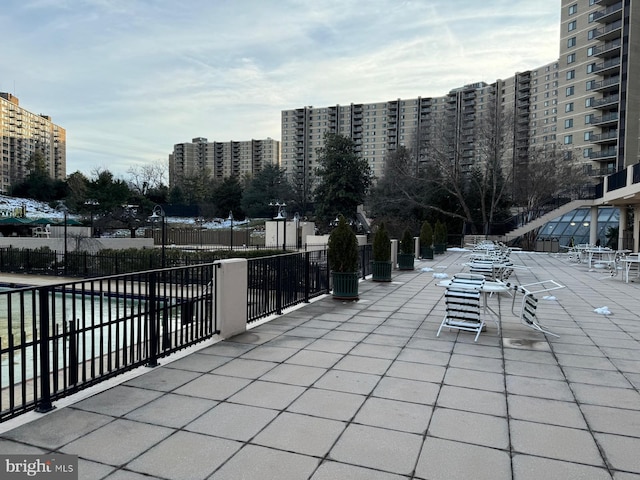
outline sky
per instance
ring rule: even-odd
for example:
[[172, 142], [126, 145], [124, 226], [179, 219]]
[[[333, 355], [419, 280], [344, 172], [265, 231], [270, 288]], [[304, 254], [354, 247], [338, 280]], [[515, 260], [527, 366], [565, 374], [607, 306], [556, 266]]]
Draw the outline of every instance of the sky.
[[462, 85], [483, 81], [490, 83], [557, 60], [559, 52], [560, 0], [56, 0], [3, 0], [0, 17], [3, 45], [0, 49], [0, 90], [16, 95], [24, 109], [49, 116], [67, 132], [67, 174], [79, 171], [90, 177], [105, 169], [126, 180], [129, 171], [148, 165], [166, 165], [174, 144], [188, 142], [198, 136], [221, 142], [271, 138], [280, 140], [280, 111], [308, 106], [382, 102], [393, 99], [441, 96]]

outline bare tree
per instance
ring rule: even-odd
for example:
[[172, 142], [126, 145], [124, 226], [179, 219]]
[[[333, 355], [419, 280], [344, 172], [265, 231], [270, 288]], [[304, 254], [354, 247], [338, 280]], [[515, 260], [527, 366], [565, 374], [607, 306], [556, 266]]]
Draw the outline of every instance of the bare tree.
[[168, 166], [163, 162], [159, 160], [155, 163], [130, 167], [127, 171], [129, 178], [127, 182], [131, 190], [143, 196], [147, 194], [150, 189], [156, 189], [166, 185]]

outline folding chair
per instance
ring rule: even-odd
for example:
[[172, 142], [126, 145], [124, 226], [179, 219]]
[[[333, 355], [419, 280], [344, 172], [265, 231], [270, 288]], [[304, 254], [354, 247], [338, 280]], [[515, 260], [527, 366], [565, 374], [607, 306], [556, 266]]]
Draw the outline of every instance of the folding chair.
[[484, 320], [481, 314], [480, 293], [478, 287], [464, 287], [460, 285], [452, 284], [445, 293], [446, 313], [439, 328], [436, 336], [439, 336], [443, 327], [466, 331], [477, 332], [473, 342], [476, 342], [484, 326]]
[[457, 273], [452, 277], [451, 282], [452, 286], [457, 285], [464, 287], [475, 288], [481, 288], [485, 281], [485, 277], [484, 275], [469, 273]]
[[[512, 305], [512, 313], [519, 317], [520, 321], [526, 326], [542, 333], [554, 336], [559, 338], [560, 336], [548, 330], [538, 322], [537, 315], [537, 310], [538, 300], [535, 294], [563, 288], [565, 287], [552, 280], [537, 282], [520, 286], [511, 286], [514, 290]], [[519, 312], [515, 312], [515, 301], [517, 293], [521, 293], [523, 296]], [[531, 288], [537, 288], [537, 290], [528, 290]]]

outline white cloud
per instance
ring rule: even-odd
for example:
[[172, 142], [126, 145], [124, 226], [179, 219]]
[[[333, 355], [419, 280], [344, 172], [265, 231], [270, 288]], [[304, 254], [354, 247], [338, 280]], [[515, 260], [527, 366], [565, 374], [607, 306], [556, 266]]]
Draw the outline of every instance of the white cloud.
[[200, 136], [222, 141], [280, 136], [280, 111], [289, 108], [443, 95], [455, 87], [482, 80], [489, 82], [549, 63], [558, 57], [560, 2], [533, 2], [522, 0], [489, 0], [423, 1], [371, 0], [365, 4], [355, 0], [292, 0], [273, 2], [254, 0], [188, 0], [178, 3], [168, 0], [7, 0], [0, 17], [7, 38], [12, 38], [11, 47], [0, 49], [0, 62], [3, 66], [0, 90], [14, 92], [26, 109], [51, 115], [54, 121], [68, 130], [68, 173], [78, 170], [88, 173], [100, 167], [123, 175], [131, 165], [166, 159], [175, 144]]

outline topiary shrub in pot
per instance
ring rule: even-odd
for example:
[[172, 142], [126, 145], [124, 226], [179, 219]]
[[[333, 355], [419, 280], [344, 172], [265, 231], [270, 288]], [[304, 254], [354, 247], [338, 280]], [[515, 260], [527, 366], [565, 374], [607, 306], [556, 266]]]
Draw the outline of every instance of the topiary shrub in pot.
[[373, 249], [372, 274], [372, 280], [380, 282], [390, 282], [392, 266], [391, 261], [391, 243], [383, 222], [381, 223], [374, 236]]
[[415, 256], [414, 249], [414, 240], [409, 229], [406, 229], [403, 234], [400, 244], [400, 252], [398, 256], [398, 270], [414, 270], [414, 260]]
[[435, 225], [434, 232], [434, 250], [436, 254], [442, 254], [446, 251], [446, 246], [447, 234], [445, 225], [438, 220]]
[[433, 230], [431, 225], [428, 221], [424, 221], [422, 225], [419, 238], [420, 244], [420, 254], [423, 259], [433, 259], [434, 254], [433, 249]]
[[332, 277], [333, 293], [332, 291], [333, 298], [343, 300], [358, 300], [358, 286], [359, 278], [358, 269], [359, 253], [358, 242], [355, 234], [346, 221], [344, 217], [340, 214], [338, 225], [330, 234], [328, 244], [328, 259]]

